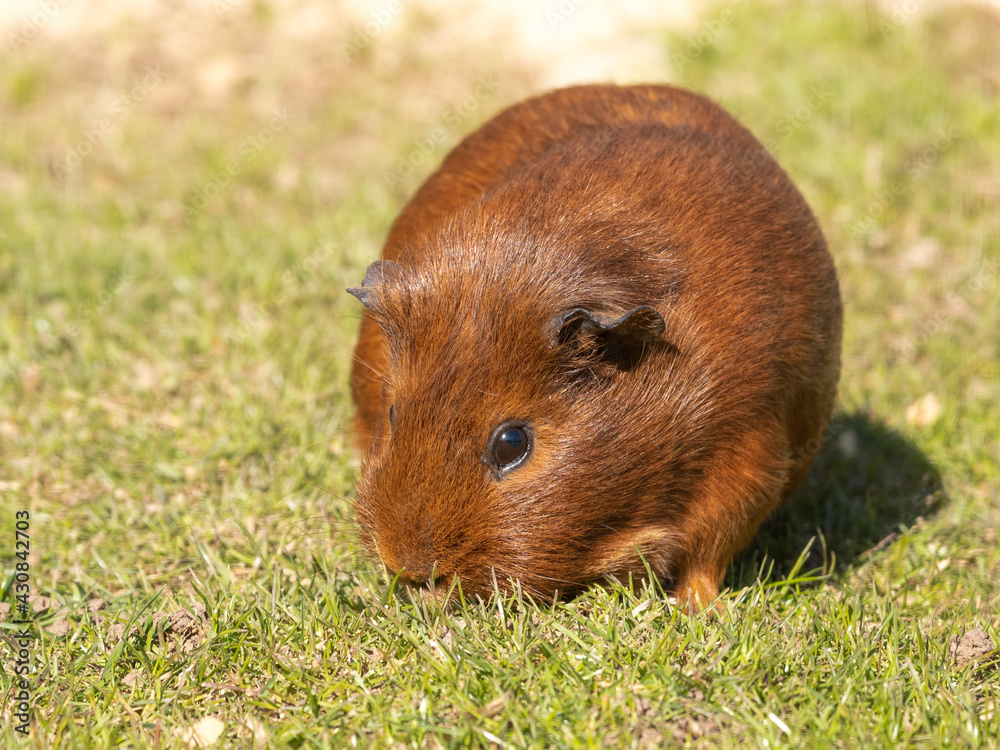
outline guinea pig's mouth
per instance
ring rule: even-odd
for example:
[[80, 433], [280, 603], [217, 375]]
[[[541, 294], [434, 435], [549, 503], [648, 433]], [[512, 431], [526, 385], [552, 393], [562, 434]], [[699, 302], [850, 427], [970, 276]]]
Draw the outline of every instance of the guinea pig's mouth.
[[435, 573], [427, 577], [418, 577], [412, 576], [404, 569], [395, 574], [387, 567], [390, 575], [394, 575], [397, 581], [408, 588], [416, 590], [421, 589], [432, 591], [443, 588], [446, 589], [450, 586], [451, 581], [447, 575]]
[[[485, 603], [496, 595], [509, 595], [516, 592], [520, 594], [539, 594], [542, 592], [531, 592], [516, 578], [502, 578], [499, 572], [491, 568], [486, 575], [463, 578], [456, 573], [438, 574], [436, 570], [429, 576], [409, 576], [406, 570], [395, 572], [387, 566], [386, 570], [396, 589], [403, 591], [409, 596], [448, 607], [453, 606], [462, 601]], [[552, 600], [552, 591], [541, 595], [541, 599]]]
[[405, 571], [393, 572], [391, 568], [385, 567], [396, 591], [403, 592], [412, 599], [434, 604], [450, 609], [462, 602], [485, 604], [496, 596], [505, 597], [509, 596], [539, 603], [573, 599], [594, 584], [606, 583], [604, 576], [589, 582], [551, 579], [545, 576], [501, 577], [500, 573], [491, 568], [487, 576], [463, 579], [457, 574], [436, 575], [425, 580], [408, 576]]
[[458, 601], [458, 597], [454, 588], [442, 581], [441, 586], [433, 583], [429, 585], [418, 585], [404, 584], [403, 589], [411, 599], [418, 599], [427, 603], [431, 603], [448, 608], [455, 605]]
[[455, 575], [433, 575], [425, 579], [408, 576], [405, 570], [394, 573], [388, 566], [386, 569], [397, 590], [405, 591], [408, 596], [428, 602], [448, 607], [460, 601], [460, 579]]

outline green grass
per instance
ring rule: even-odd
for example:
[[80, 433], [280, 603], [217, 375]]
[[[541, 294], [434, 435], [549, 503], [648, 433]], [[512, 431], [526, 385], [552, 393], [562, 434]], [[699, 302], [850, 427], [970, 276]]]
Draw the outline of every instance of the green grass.
[[[39, 639], [32, 645], [32, 739], [21, 741], [11, 715], [15, 658], [11, 639], [0, 646], [1, 744], [10, 747], [187, 747], [184, 732], [208, 716], [225, 724], [219, 746], [240, 748], [417, 747], [650, 747], [673, 744], [714, 747], [991, 747], [1000, 742], [1000, 669], [955, 666], [947, 648], [952, 637], [979, 626], [1000, 643], [1000, 211], [1000, 68], [994, 51], [1000, 20], [983, 9], [961, 8], [894, 21], [870, 5], [842, 8], [806, 3], [720, 4], [687, 36], [647, 29], [667, 50], [662, 78], [694, 87], [725, 103], [773, 150], [817, 211], [840, 270], [847, 316], [838, 418], [805, 486], [768, 524], [728, 576], [727, 610], [719, 619], [681, 614], [656, 588], [625, 584], [546, 607], [508, 597], [444, 612], [397, 594], [352, 534], [350, 502], [359, 464], [350, 447], [347, 375], [359, 306], [343, 289], [357, 283], [403, 201], [455, 140], [503, 106], [535, 90], [533, 70], [490, 64], [428, 17], [404, 14], [348, 60], [340, 53], [355, 31], [340, 24], [316, 36], [292, 35], [282, 13], [260, 3], [221, 16], [174, 13], [169, 22], [122, 24], [60, 44], [43, 35], [0, 51], [0, 511], [3, 601], [14, 601], [14, 511], [31, 511], [31, 594], [52, 597], [38, 606]], [[71, 171], [60, 166], [104, 117], [113, 125]], [[446, 128], [448, 144], [421, 145], [436, 126]], [[131, 96], [157, 64], [162, 80]], [[483, 76], [497, 83], [469, 100]], [[276, 110], [288, 116], [268, 134]]]

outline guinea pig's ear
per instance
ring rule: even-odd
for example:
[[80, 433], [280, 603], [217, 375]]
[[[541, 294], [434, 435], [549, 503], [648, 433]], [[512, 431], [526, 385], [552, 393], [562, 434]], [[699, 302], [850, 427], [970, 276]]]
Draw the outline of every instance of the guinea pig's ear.
[[360, 287], [348, 288], [347, 292], [358, 298], [367, 309], [372, 310], [375, 303], [375, 291], [381, 287], [389, 276], [397, 273], [399, 269], [398, 264], [392, 261], [379, 260], [370, 264]]
[[575, 308], [557, 316], [550, 325], [550, 342], [552, 346], [568, 353], [572, 356], [608, 364], [621, 369], [629, 370], [635, 367], [641, 359], [644, 352], [655, 342], [661, 339], [666, 327], [663, 317], [651, 306], [638, 306], [616, 319], [603, 319], [585, 308]]

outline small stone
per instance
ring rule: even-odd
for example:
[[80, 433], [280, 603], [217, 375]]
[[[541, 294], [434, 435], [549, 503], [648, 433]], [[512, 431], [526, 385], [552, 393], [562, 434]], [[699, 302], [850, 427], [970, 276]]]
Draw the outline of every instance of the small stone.
[[73, 626], [71, 622], [65, 619], [58, 619], [46, 627], [46, 631], [51, 634], [58, 637], [64, 637], [70, 635], [73, 631]]
[[949, 646], [949, 656], [958, 668], [964, 667], [995, 651], [996, 647], [987, 633], [980, 628], [974, 628], [962, 636], [954, 636]]
[[225, 723], [214, 717], [208, 716], [203, 718], [187, 729], [177, 729], [176, 733], [181, 741], [189, 748], [206, 748], [215, 744], [225, 729]]
[[657, 748], [661, 746], [663, 738], [662, 733], [652, 728], [647, 728], [643, 730], [639, 740], [639, 747], [644, 750], [652, 748]]
[[118, 622], [120, 623], [114, 623], [109, 627], [108, 632], [105, 638], [105, 642], [108, 647], [113, 649], [125, 636], [125, 624]]
[[133, 670], [124, 677], [122, 681], [124, 685], [130, 688], [134, 688], [141, 681], [141, 673], [137, 670]]
[[930, 427], [942, 416], [943, 408], [934, 393], [928, 393], [920, 399], [909, 406], [906, 411], [906, 419], [907, 423], [923, 428]]
[[502, 711], [506, 705], [508, 698], [506, 695], [501, 695], [489, 702], [482, 707], [479, 712], [484, 718], [491, 718], [502, 712]]

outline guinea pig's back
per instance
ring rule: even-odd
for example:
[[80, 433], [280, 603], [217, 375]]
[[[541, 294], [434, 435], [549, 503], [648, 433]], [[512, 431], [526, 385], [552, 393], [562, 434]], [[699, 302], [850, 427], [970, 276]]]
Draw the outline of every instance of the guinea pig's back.
[[478, 198], [512, 171], [523, 167], [554, 148], [571, 141], [592, 138], [604, 131], [647, 125], [691, 127], [724, 139], [745, 164], [753, 163], [764, 153], [762, 147], [746, 129], [716, 104], [687, 90], [661, 85], [621, 87], [608, 85], [586, 85], [561, 89], [517, 104], [502, 112], [457, 145], [448, 155], [440, 167], [417, 191], [394, 222], [383, 252], [384, 259], [413, 258], [413, 253], [426, 246], [422, 240], [431, 228], [438, 226], [448, 217]]

